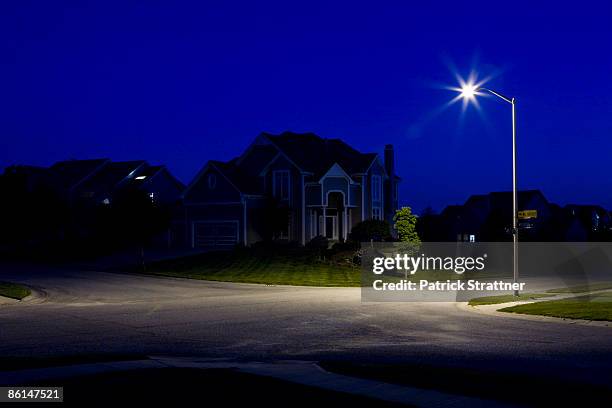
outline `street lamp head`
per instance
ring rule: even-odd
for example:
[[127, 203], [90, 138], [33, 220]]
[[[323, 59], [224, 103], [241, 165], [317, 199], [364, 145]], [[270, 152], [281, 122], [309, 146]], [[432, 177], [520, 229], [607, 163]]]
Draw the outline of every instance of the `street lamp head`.
[[477, 86], [471, 83], [465, 83], [460, 89], [460, 96], [465, 99], [468, 100], [473, 100], [477, 94], [478, 89]]

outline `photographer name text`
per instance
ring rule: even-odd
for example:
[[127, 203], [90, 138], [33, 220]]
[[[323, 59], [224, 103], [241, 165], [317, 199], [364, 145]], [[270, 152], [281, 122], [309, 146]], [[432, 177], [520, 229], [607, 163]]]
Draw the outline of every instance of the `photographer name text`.
[[398, 282], [385, 282], [382, 280], [375, 280], [372, 285], [373, 289], [379, 291], [505, 291], [524, 290], [525, 282], [510, 282], [498, 281], [486, 282], [475, 280], [460, 280], [432, 281], [426, 280], [412, 281], [403, 279]]

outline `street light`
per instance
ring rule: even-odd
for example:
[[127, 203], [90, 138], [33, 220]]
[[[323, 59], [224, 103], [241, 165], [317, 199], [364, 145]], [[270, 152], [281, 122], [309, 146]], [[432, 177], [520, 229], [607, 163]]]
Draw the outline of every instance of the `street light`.
[[[516, 102], [516, 98], [510, 98], [503, 95], [490, 89], [481, 87], [471, 82], [461, 83], [460, 96], [465, 100], [475, 100], [475, 97], [481, 95], [485, 92], [493, 95], [510, 104], [512, 108], [512, 147], [513, 151], [512, 156], [513, 193], [513, 221], [512, 225], [513, 243], [513, 279], [514, 283], [518, 283], [518, 229], [517, 186], [517, 167], [516, 162], [517, 158], [516, 137], [516, 115], [515, 110]], [[515, 290], [513, 295], [518, 296], [519, 294], [518, 290]]]

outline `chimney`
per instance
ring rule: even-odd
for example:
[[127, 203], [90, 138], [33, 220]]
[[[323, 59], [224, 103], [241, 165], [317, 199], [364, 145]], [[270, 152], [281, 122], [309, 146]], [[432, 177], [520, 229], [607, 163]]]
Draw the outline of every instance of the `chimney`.
[[386, 198], [387, 202], [386, 206], [388, 209], [390, 214], [394, 214], [397, 207], [397, 203], [398, 197], [396, 197], [396, 190], [395, 169], [394, 148], [392, 144], [386, 144], [384, 152], [384, 163], [385, 169], [389, 177], [389, 191]]
[[384, 161], [385, 169], [389, 175], [390, 177], [394, 175], [395, 171], [394, 164], [394, 149], [392, 144], [387, 144], [386, 146], [385, 144], [384, 157]]

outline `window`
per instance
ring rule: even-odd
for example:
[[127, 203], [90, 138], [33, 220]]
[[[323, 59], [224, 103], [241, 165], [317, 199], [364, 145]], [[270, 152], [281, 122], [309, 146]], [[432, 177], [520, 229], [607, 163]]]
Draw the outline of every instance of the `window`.
[[290, 201], [290, 172], [287, 170], [278, 170], [273, 172], [273, 194], [277, 199]]
[[382, 188], [381, 177], [378, 175], [373, 175], [372, 178], [372, 200], [375, 201], [381, 201], [382, 193]]
[[207, 180], [209, 189], [211, 190], [215, 189], [216, 185], [216, 180], [217, 182], [216, 175], [214, 174], [209, 174]]
[[381, 208], [379, 207], [373, 207], [372, 210], [372, 219], [377, 220], [382, 220]]
[[394, 186], [395, 186], [394, 197], [394, 203], [395, 207], [398, 207], [399, 195], [399, 183], [396, 182]]
[[372, 219], [377, 220], [382, 220], [382, 209], [381, 211], [382, 203], [382, 183], [380, 175], [373, 175], [372, 178]]
[[317, 220], [317, 216], [316, 211], [312, 210], [310, 212], [310, 237], [311, 239], [317, 236], [317, 227], [318, 225]]

